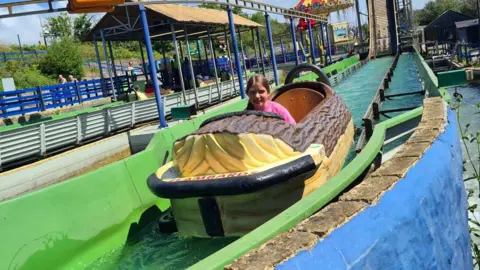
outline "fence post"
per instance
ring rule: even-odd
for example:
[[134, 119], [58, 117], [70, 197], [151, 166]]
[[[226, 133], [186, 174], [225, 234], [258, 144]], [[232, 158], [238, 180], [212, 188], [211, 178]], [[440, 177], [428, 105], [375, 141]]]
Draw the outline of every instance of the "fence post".
[[379, 106], [378, 103], [374, 102], [375, 103], [372, 103], [373, 116], [374, 120], [379, 120], [380, 118], [379, 110]]
[[24, 108], [23, 103], [21, 100], [21, 98], [22, 98], [20, 93], [19, 93], [16, 95], [18, 99], [18, 101], [20, 104], [20, 108], [22, 112], [22, 115], [25, 115], [24, 111], [23, 113]]
[[40, 105], [41, 111], [45, 111], [46, 110], [45, 108], [45, 104], [42, 91], [40, 86], [37, 86], [37, 93], [39, 97], [40, 101]]
[[76, 80], [74, 83], [77, 96], [78, 102], [80, 104], [84, 103], [83, 102], [81, 93], [79, 88], [78, 83]]
[[373, 124], [371, 120], [369, 119], [363, 119], [363, 125], [365, 128], [365, 133], [368, 141], [370, 139], [373, 133]]
[[382, 102], [385, 101], [385, 94], [384, 89], [380, 88], [379, 90], [380, 92], [380, 99]]
[[389, 85], [388, 78], [384, 78], [384, 88], [387, 89], [389, 88]]

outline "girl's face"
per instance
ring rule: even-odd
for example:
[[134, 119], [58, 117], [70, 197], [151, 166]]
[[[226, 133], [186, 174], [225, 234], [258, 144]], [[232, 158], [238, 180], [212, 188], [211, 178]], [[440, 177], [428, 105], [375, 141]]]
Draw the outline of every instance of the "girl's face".
[[266, 88], [260, 84], [255, 84], [248, 90], [247, 94], [249, 98], [251, 104], [254, 105], [255, 109], [260, 110], [264, 110], [266, 107], [268, 100], [268, 94], [269, 94]]

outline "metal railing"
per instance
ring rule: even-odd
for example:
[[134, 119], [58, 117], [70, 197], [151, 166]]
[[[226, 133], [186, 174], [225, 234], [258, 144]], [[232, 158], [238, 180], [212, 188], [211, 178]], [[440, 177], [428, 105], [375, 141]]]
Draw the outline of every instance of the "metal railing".
[[[38, 159], [67, 147], [78, 146], [95, 138], [108, 136], [120, 130], [132, 128], [138, 124], [158, 119], [158, 113], [155, 99], [149, 99], [129, 103], [119, 106], [106, 108], [93, 112], [80, 114], [75, 116], [57, 120], [48, 121], [0, 133], [0, 169], [12, 166], [28, 158]], [[197, 89], [200, 108], [239, 96], [239, 84], [237, 79], [234, 89], [232, 81], [219, 83], [220, 94], [215, 85]], [[172, 107], [184, 104], [181, 92], [162, 96], [164, 109], [166, 116], [170, 116]], [[194, 90], [186, 90], [186, 103], [194, 105], [195, 99]]]
[[380, 108], [382, 103], [385, 99], [385, 92], [389, 87], [389, 83], [397, 65], [400, 54], [397, 53], [389, 69], [382, 80], [378, 89], [366, 111], [365, 115], [362, 118], [362, 124], [363, 128], [358, 141], [356, 148], [356, 152], [359, 154], [371, 137], [374, 129], [374, 125], [376, 121], [380, 120]]
[[[62, 108], [65, 106], [73, 105], [110, 96], [112, 95], [112, 87], [110, 79], [94, 79], [70, 83], [46, 86], [40, 86], [20, 90], [0, 92], [0, 117], [5, 118], [18, 115], [24, 115], [30, 113], [45, 111], [49, 109]], [[127, 76], [120, 76], [113, 79], [117, 95], [122, 93], [131, 85]]]

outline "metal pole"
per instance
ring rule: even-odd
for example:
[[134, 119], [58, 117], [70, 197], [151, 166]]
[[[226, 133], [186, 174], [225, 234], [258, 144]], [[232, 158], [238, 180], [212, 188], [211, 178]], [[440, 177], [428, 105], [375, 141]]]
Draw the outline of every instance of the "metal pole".
[[99, 70], [101, 81], [101, 85], [104, 98], [107, 94], [106, 91], [104, 78], [103, 71], [101, 63], [101, 61], [98, 46], [95, 36], [93, 41], [95, 50], [96, 58]]
[[142, 43], [143, 42], [139, 41], [140, 53], [141, 53], [142, 65], [144, 72], [145, 80], [148, 81], [148, 74], [144, 56]]
[[114, 55], [113, 54], [113, 50], [111, 44], [110, 40], [109, 42], [108, 40], [108, 45], [110, 54], [111, 62], [113, 69], [113, 75], [114, 73], [115, 77], [117, 77], [117, 73], [115, 65]]
[[355, 0], [356, 11], [357, 15], [358, 31], [359, 31], [360, 45], [364, 44], [363, 43], [362, 26], [361, 24], [360, 13], [359, 1], [357, 0]]
[[310, 53], [312, 60], [312, 62], [315, 66], [316, 62], [316, 58], [314, 50], [314, 43], [312, 30], [311, 26], [311, 22], [309, 18], [307, 21], [308, 31], [310, 42]]
[[262, 72], [263, 76], [266, 76], [264, 61], [264, 52], [262, 50], [262, 46], [261, 46], [259, 30], [260, 29], [256, 28], [257, 41], [259, 49], [260, 56], [260, 60], [262, 69]]
[[292, 38], [293, 46], [295, 54], [295, 61], [296, 65], [299, 65], [298, 50], [296, 38], [295, 28], [294, 26], [293, 19], [294, 18], [290, 17], [290, 27]]
[[196, 40], [196, 43], [198, 55], [198, 60], [200, 61], [202, 60], [201, 51], [200, 47], [199, 40]]
[[248, 80], [248, 76], [246, 64], [245, 60], [246, 56], [246, 54], [244, 50], [243, 44], [241, 36], [240, 27], [237, 27], [238, 34], [240, 45], [240, 47], [242, 51], [242, 59], [243, 67], [245, 75], [245, 80]]
[[[219, 86], [218, 79], [218, 75], [216, 61], [213, 48], [213, 43], [211, 35], [211, 30], [210, 26], [207, 27], [208, 35], [209, 46], [211, 57], [212, 55], [214, 69], [215, 81], [217, 89], [219, 96], [219, 100], [223, 99], [222, 98], [222, 94]], [[207, 59], [207, 64], [208, 62], [208, 57]]]
[[159, 115], [160, 127], [161, 128], [167, 127], [167, 124], [165, 118], [163, 107], [162, 97], [160, 91], [159, 82], [155, 75], [157, 72], [151, 42], [150, 34], [147, 21], [146, 10], [144, 5], [139, 5], [140, 14], [142, 22], [144, 35], [147, 54], [150, 65], [150, 71], [152, 82], [153, 83], [156, 102], [158, 114]]
[[233, 14], [231, 9], [229, 5], [227, 8], [227, 12], [229, 21], [229, 27], [232, 40], [232, 45], [234, 50], [235, 60], [237, 68], [237, 74], [239, 79], [240, 93], [242, 99], [245, 99], [246, 97], [245, 91], [244, 82], [242, 78], [242, 68], [240, 62], [239, 56], [238, 47], [235, 31], [235, 27], [233, 18]]
[[255, 57], [255, 58], [257, 65], [257, 72], [260, 73], [260, 64], [259, 62], [256, 48], [255, 39], [254, 29], [252, 27], [251, 29], [252, 41]]
[[270, 48], [273, 66], [273, 71], [275, 83], [278, 87], [279, 84], [279, 81], [277, 69], [276, 59], [275, 54], [271, 28], [269, 19], [269, 15], [266, 11], [265, 14], [265, 16], [267, 32]]
[[25, 60], [22, 46], [19, 34], [17, 34], [18, 41], [19, 45], [19, 48], [21, 52], [23, 62], [25, 62]]
[[283, 39], [284, 38], [280, 37], [280, 41], [281, 49], [282, 56], [284, 59], [284, 63], [286, 63], [286, 57], [284, 48]]
[[235, 81], [234, 75], [233, 64], [231, 60], [231, 57], [230, 44], [228, 40], [227, 35], [226, 29], [224, 26], [224, 33], [227, 50], [228, 56], [228, 60], [230, 68], [230, 70], [232, 74], [232, 88], [234, 92], [236, 92]]
[[175, 29], [173, 23], [170, 22], [170, 25], [172, 33], [172, 38], [174, 45], [175, 56], [177, 64], [178, 74], [179, 72], [180, 84], [184, 101], [184, 104], [187, 105], [187, 101], [185, 91], [185, 87], [184, 83], [183, 78], [182, 66], [180, 61], [178, 49], [178, 43], [176, 38]]
[[329, 61], [331, 64], [332, 60], [332, 55], [330, 43], [329, 33], [328, 26], [328, 22], [326, 25], [326, 35], [328, 48], [329, 56]]
[[100, 76], [102, 79], [104, 78], [103, 73], [101, 62], [99, 51], [98, 47], [97, 40], [94, 38], [93, 42], [95, 50], [96, 58], [99, 69]]
[[187, 48], [187, 57], [188, 59], [191, 76], [190, 75], [193, 85], [195, 101], [195, 105], [197, 109], [199, 108], [199, 104], [197, 92], [195, 77], [191, 56], [190, 47], [189, 45], [188, 34], [187, 30], [186, 25], [184, 25], [185, 39], [187, 45], [186, 50]]
[[106, 61], [107, 68], [111, 85], [113, 94], [113, 98], [112, 101], [117, 101], [116, 91], [115, 86], [113, 80], [112, 71], [110, 66], [108, 62], [109, 57], [108, 54], [106, 46], [105, 38], [103, 28], [100, 32], [102, 40], [103, 47]]

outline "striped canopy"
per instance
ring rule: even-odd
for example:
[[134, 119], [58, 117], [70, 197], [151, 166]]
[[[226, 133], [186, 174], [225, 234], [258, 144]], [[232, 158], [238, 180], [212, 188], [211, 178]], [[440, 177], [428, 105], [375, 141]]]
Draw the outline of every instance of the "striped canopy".
[[327, 14], [332, 12], [342, 10], [354, 6], [354, 0], [300, 0], [295, 7], [296, 10], [313, 14], [318, 15], [323, 14]]

